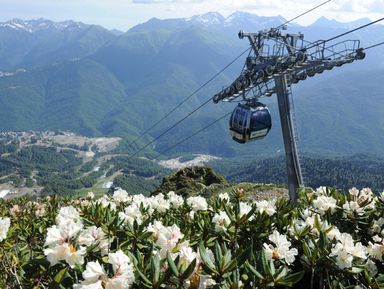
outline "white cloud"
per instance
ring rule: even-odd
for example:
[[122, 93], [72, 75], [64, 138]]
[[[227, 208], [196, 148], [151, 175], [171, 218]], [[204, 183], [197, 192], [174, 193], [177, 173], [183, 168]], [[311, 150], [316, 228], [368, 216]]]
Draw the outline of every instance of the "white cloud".
[[[117, 28], [125, 30], [134, 25], [148, 20], [153, 17], [162, 18], [172, 18], [187, 17], [213, 11], [217, 11], [226, 16], [236, 11], [244, 11], [266, 16], [280, 15], [287, 19], [292, 18], [305, 11], [323, 2], [324, 0], [211, 0], [112, 0], [108, 1], [102, 0], [28, 0], [0, 0], [1, 4], [0, 15], [0, 21], [5, 21], [14, 18], [32, 19], [42, 17], [58, 21], [69, 19], [102, 25], [108, 28]], [[331, 2], [298, 19], [299, 23], [306, 25], [311, 23], [321, 16], [337, 19], [339, 21], [349, 21], [365, 17], [373, 19], [384, 16], [384, 0], [332, 0]]]

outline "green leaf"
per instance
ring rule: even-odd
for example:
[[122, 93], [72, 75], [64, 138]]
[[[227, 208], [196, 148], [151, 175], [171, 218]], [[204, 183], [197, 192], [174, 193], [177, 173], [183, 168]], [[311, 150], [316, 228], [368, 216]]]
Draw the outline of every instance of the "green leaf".
[[224, 267], [223, 274], [233, 271], [236, 267], [238, 263], [237, 264], [237, 259], [234, 259], [232, 260]]
[[278, 281], [282, 278], [286, 276], [288, 272], [288, 270], [286, 266], [281, 266], [277, 271], [275, 275], [277, 276], [274, 278], [277, 282]]
[[300, 271], [300, 272], [293, 273], [286, 276], [279, 281], [278, 284], [286, 286], [291, 286], [300, 281], [303, 277], [305, 272], [304, 271]]
[[203, 242], [200, 242], [199, 247], [199, 251], [202, 259], [204, 263], [205, 264], [212, 269], [216, 268], [208, 256]]
[[271, 276], [274, 276], [276, 272], [274, 263], [273, 259], [270, 259], [269, 266], [269, 271]]
[[66, 267], [62, 269], [55, 275], [54, 280], [56, 283], [60, 284], [68, 270], [68, 267]]
[[158, 255], [156, 255], [151, 258], [151, 269], [153, 277], [153, 283], [154, 285], [158, 283], [160, 275], [160, 260]]
[[187, 268], [180, 277], [181, 280], [185, 280], [189, 278], [194, 271], [194, 270], [196, 266], [196, 259], [194, 259], [189, 265]]
[[135, 266], [135, 270], [140, 276], [143, 280], [144, 282], [150, 285], [152, 285], [152, 283], [139, 269], [136, 264], [134, 264]]
[[248, 263], [250, 262], [246, 262], [245, 265], [251, 273], [257, 277], [259, 279], [264, 279], [263, 275], [258, 272], [253, 266]]
[[169, 252], [167, 250], [167, 260], [168, 264], [172, 271], [175, 276], [177, 277], [179, 276], [179, 272], [176, 265], [173, 260]]
[[234, 257], [237, 259], [237, 262], [240, 266], [245, 263], [246, 260], [250, 257], [251, 247], [247, 247], [247, 249], [243, 251], [240, 249], [236, 252]]
[[233, 223], [235, 222], [235, 218], [233, 214], [231, 213], [233, 212], [230, 212], [228, 207], [227, 206], [226, 204], [224, 207], [224, 209], [229, 218], [232, 224]]
[[215, 242], [215, 246], [214, 253], [216, 266], [219, 266], [220, 262], [222, 260], [222, 256], [223, 257], [221, 248], [218, 242], [216, 240]]
[[328, 240], [324, 232], [322, 231], [320, 231], [320, 234], [319, 239], [317, 243], [318, 243], [318, 248], [321, 250], [325, 250], [327, 245], [327, 240]]
[[261, 273], [266, 274], [271, 271], [270, 270], [268, 264], [268, 260], [267, 258], [264, 250], [261, 250], [259, 254], [258, 255], [257, 265], [261, 266], [263, 272]]
[[355, 274], [359, 274], [363, 272], [364, 270], [364, 268], [352, 267], [349, 271], [350, 273]]

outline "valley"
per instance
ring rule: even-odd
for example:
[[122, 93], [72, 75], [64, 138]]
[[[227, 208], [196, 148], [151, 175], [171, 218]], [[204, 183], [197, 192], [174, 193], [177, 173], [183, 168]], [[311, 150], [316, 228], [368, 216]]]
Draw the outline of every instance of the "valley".
[[[122, 139], [114, 137], [90, 138], [66, 131], [28, 131], [0, 133], [0, 198], [12, 198], [24, 195], [35, 197], [54, 194], [65, 196], [85, 196], [90, 190], [99, 196], [109, 192], [115, 187], [120, 187], [132, 194], [141, 193], [148, 196], [158, 188], [164, 177], [178, 170], [194, 166], [208, 166], [224, 177], [233, 185], [242, 183], [267, 184], [272, 184], [276, 187], [286, 183], [285, 161], [282, 155], [274, 156], [265, 156], [240, 157], [232, 158], [198, 154], [181, 154], [177, 157], [167, 157], [152, 153], [145, 157], [131, 157], [130, 153], [121, 151]], [[384, 159], [373, 155], [361, 154], [346, 157], [338, 156], [330, 157], [311, 155], [302, 157], [305, 185], [312, 187], [317, 187], [323, 185], [344, 189], [352, 187], [370, 187], [375, 193], [380, 193], [384, 185]], [[222, 187], [223, 191], [231, 187]]]

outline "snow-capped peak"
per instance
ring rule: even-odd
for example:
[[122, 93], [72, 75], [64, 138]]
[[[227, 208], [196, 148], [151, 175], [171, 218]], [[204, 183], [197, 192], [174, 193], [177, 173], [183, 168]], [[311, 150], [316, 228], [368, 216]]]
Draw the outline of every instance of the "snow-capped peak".
[[209, 13], [194, 16], [190, 18], [187, 18], [186, 21], [191, 21], [206, 25], [221, 24], [225, 19], [220, 13], [216, 12], [207, 12]]
[[67, 21], [59, 22], [55, 22], [45, 19], [41, 18], [34, 20], [29, 20], [13, 19], [6, 22], [0, 23], [0, 28], [2, 27], [22, 31], [26, 31], [32, 33], [38, 31], [52, 28], [54, 29], [63, 30], [69, 27], [84, 28], [86, 25], [80, 22], [76, 22], [71, 20]]
[[231, 14], [225, 19], [225, 23], [231, 23], [235, 21], [240, 18], [252, 16], [254, 16], [256, 15], [246, 12], [237, 11]]

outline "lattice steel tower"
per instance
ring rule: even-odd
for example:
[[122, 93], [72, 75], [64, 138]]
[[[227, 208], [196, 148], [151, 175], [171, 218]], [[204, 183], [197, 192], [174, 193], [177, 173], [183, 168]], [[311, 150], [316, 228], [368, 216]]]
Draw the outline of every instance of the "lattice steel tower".
[[[251, 48], [240, 76], [231, 84], [213, 97], [214, 104], [220, 101], [232, 101], [240, 97], [242, 98], [243, 106], [251, 111], [248, 117], [244, 114], [244, 118], [236, 123], [235, 118], [239, 119], [238, 115], [232, 114], [231, 123], [242, 126], [243, 130], [236, 130], [231, 128], [235, 141], [246, 142], [260, 137], [252, 138], [254, 132], [251, 130], [256, 130], [256, 126], [252, 126], [252, 117], [257, 117], [257, 111], [260, 106], [258, 99], [266, 96], [277, 95], [278, 104], [285, 150], [289, 195], [292, 202], [296, 202], [298, 188], [304, 184], [298, 155], [295, 129], [289, 96], [291, 95], [291, 85], [325, 71], [365, 57], [365, 52], [361, 49], [359, 40], [346, 40], [330, 46], [326, 46], [329, 40], [320, 40], [305, 46], [306, 42], [302, 33], [295, 34], [281, 33], [286, 27], [261, 31], [257, 33], [247, 33], [240, 31], [238, 35], [240, 39], [248, 38]], [[262, 137], [266, 135], [269, 130], [260, 130], [265, 134], [254, 134]]]

